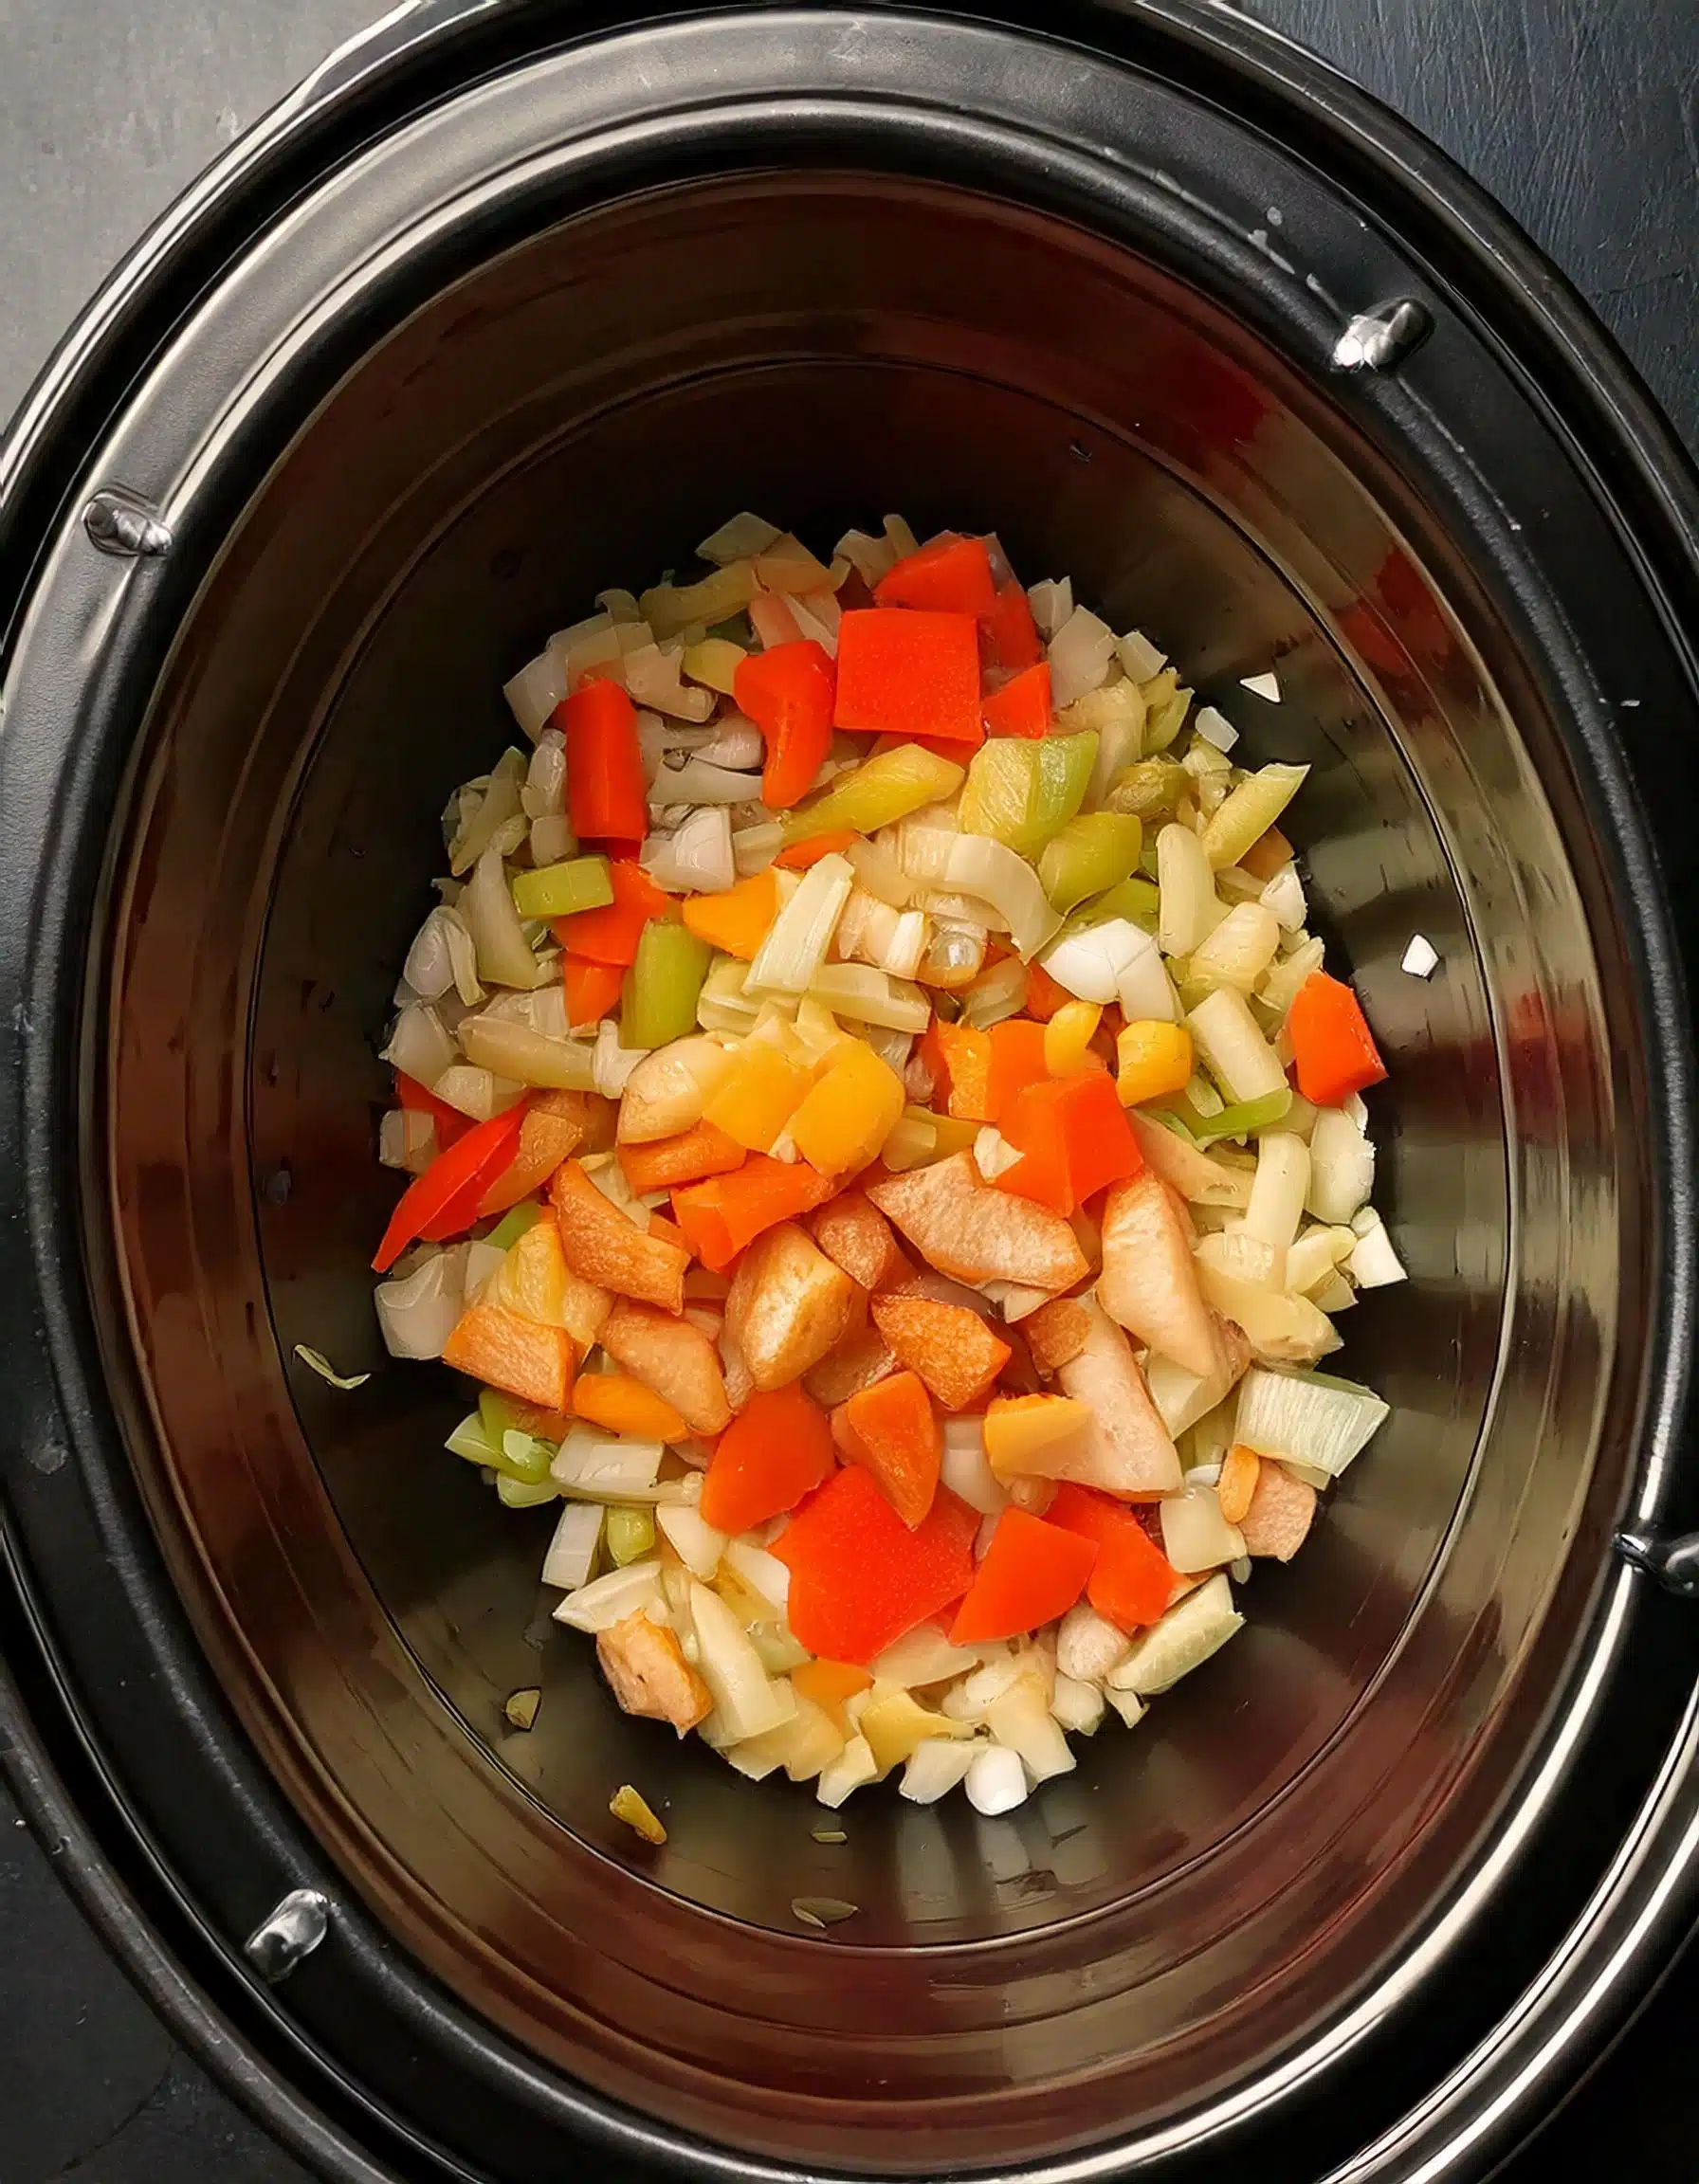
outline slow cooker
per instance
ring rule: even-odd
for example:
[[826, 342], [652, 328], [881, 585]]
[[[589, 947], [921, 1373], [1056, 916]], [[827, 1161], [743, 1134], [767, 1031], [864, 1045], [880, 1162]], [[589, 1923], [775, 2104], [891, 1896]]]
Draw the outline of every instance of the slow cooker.
[[[1482, 2175], [1603, 2048], [1690, 1926], [1696, 1899], [1697, 1489], [1685, 1451], [1694, 1302], [1689, 1020], [1677, 939], [1699, 726], [1699, 493], [1633, 374], [1554, 273], [1439, 155], [1321, 64], [1218, 9], [1139, 0], [1112, 9], [626, 7], [419, 0], [338, 55], [180, 200], [88, 310], [28, 399], [0, 460], [0, 1082], [6, 1767], [103, 1931], [180, 2035], [327, 2176], [552, 2177], [572, 2148], [700, 2177], [911, 2175], [1434, 2178]], [[808, 1797], [752, 1786], [615, 1713], [582, 1649], [549, 1640], [539, 1532], [436, 1452], [456, 1403], [449, 1375], [384, 1366], [365, 1268], [391, 1194], [374, 1158], [383, 1022], [449, 790], [502, 747], [501, 682], [607, 580], [642, 581], [742, 504], [820, 538], [884, 513], [998, 531], [1022, 570], [1069, 569], [1113, 618], [1155, 629], [1206, 697], [1273, 665], [1284, 696], [1247, 737], [1256, 755], [1306, 761], [1310, 893], [1380, 1032], [1393, 1072], [1380, 1197], [1412, 1281], [1359, 1306], [1350, 1356], [1395, 1410], [1299, 1565], [1259, 1578], [1248, 1634], [1134, 1738], [1103, 1738], [1011, 1818], [858, 1799], [838, 1847], [813, 1839]], [[606, 1803], [624, 1779], [667, 1808], [668, 1846], [641, 1862]], [[790, 1902], [827, 1892], [859, 1908], [830, 1935], [798, 1929]], [[299, 1362], [299, 1343], [372, 1380], [333, 1391]], [[538, 1729], [506, 1727], [504, 1695], [541, 1684]], [[1440, 957], [1429, 980], [1400, 969], [1418, 932]]]

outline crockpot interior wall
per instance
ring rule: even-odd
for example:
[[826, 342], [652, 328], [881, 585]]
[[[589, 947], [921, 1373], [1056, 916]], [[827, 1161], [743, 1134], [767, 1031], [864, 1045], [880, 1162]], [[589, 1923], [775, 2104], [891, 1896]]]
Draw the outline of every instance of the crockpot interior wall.
[[[419, 1880], [467, 1950], [508, 1950], [529, 1978], [466, 1987], [553, 2055], [598, 2074], [549, 2004], [539, 1934], [570, 1885], [594, 1892], [637, 1855], [606, 1803], [629, 1780], [666, 1811], [670, 1843], [640, 1869], [685, 1902], [794, 1935], [793, 1897], [830, 1893], [860, 1905], [853, 1939], [873, 1947], [1004, 1938], [1112, 1907], [1163, 1937], [1146, 2000], [1116, 2037], [1160, 2047], [1228, 2005], [1222, 1973], [1183, 1977], [1186, 1954], [1267, 1924], [1289, 1949], [1365, 1891], [1417, 1821], [1402, 1765], [1419, 1730], [1436, 1793], [1468, 1746], [1472, 1689], [1511, 1671], [1587, 1480], [1591, 1393], [1554, 1441], [1512, 1551], [1508, 1534], [1569, 1339], [1554, 1316], [1544, 1356], [1502, 1355], [1517, 1151], [1496, 1054], [1507, 967], [1544, 995], [1547, 960], [1566, 962], [1574, 1010], [1566, 1174], [1587, 1181], [1599, 1220], [1578, 1246], [1558, 1193], [1522, 1221], [1523, 1283], [1610, 1340], [1615, 1224], [1584, 920], [1526, 755], [1375, 490], [1391, 482], [1243, 331], [1142, 263], [1052, 222], [937, 187], [796, 176], [666, 192], [557, 230], [469, 277], [352, 373], [271, 477], [185, 631], [158, 720], [131, 871], [114, 1117], [118, 1198], [137, 1327], [173, 1454], [150, 1490], [205, 1562], [178, 1569], [216, 1656], [232, 1659], [213, 1595], [269, 1680], [258, 1736], [276, 1764]], [[1346, 1365], [1396, 1406], [1293, 1568], [1258, 1570], [1245, 1635], [1130, 1736], [1112, 1725], [1010, 1820], [859, 1797], [842, 1847], [815, 1844], [806, 1791], [747, 1784], [700, 1748], [617, 1714], [582, 1638], [553, 1627], [536, 1578], [550, 1516], [510, 1512], [440, 1445], [466, 1394], [443, 1370], [387, 1363], [375, 1333], [367, 1262], [395, 1189], [374, 1159], [388, 1075], [375, 1057], [405, 945], [430, 902], [446, 797], [513, 738], [499, 685], [605, 584], [640, 588], [744, 504], [827, 544], [850, 522], [996, 527], [1024, 577], [1063, 573], [1119, 627], [1142, 626], [1245, 730], [1244, 754], [1313, 766], [1296, 818], [1320, 927], [1361, 982], [1394, 1075], [1373, 1102], [1383, 1205], [1412, 1270], [1406, 1289], [1366, 1295], [1343, 1323]], [[1329, 1748], [1372, 1820], [1349, 1857], [1303, 1835], [1290, 1793]], [[1234, 1838], [1249, 1854], [1188, 1909], [1164, 1892]], [[180, 1156], [192, 1204], [162, 1213], [136, 1179]], [[373, 1380], [343, 1394], [294, 1363], [298, 1342]], [[535, 1732], [503, 1729], [502, 1698], [533, 1683], [544, 1691]], [[1530, 935], [1522, 887], [1528, 860], [1548, 873], [1542, 931]], [[1039, 2032], [1004, 2056], [1015, 2079], [1051, 2068]], [[1398, 969], [1418, 930], [1442, 958], [1431, 982]], [[1283, 702], [1269, 706], [1236, 682], [1274, 664]], [[1032, 2126], [1049, 2144], [1102, 2123], [1085, 2115]], [[1500, 816], [1479, 817], [1475, 770], [1496, 773]], [[1491, 1491], [1465, 1495], [1487, 1428]], [[158, 1106], [179, 1063], [191, 1081], [180, 1114]], [[923, 1973], [903, 2008], [930, 2024]], [[1399, 1689], [1375, 1697], [1406, 1638]]]

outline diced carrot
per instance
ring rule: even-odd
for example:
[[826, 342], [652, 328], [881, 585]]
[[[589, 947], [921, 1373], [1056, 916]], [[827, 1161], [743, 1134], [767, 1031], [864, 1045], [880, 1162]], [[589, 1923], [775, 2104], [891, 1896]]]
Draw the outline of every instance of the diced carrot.
[[846, 1701], [870, 1686], [872, 1679], [867, 1668], [847, 1663], [824, 1659], [813, 1659], [792, 1671], [791, 1680], [797, 1696], [808, 1699], [827, 1712], [841, 1734], [849, 1736], [850, 1724], [845, 1710]]
[[831, 1475], [837, 1462], [826, 1415], [797, 1383], [768, 1392], [757, 1390], [720, 1437], [703, 1484], [700, 1511], [704, 1521], [728, 1535], [739, 1535], [792, 1508]]
[[723, 892], [687, 897], [683, 905], [683, 919], [687, 929], [713, 947], [744, 961], [753, 960], [778, 913], [778, 885], [770, 869], [741, 880]]
[[468, 1118], [438, 1098], [426, 1085], [398, 1069], [395, 1073], [395, 1093], [398, 1105], [404, 1110], [429, 1115], [436, 1123], [436, 1141], [439, 1152], [447, 1150], [473, 1125]]
[[1318, 970], [1310, 974], [1293, 1000], [1287, 1020], [1300, 1093], [1319, 1106], [1340, 1105], [1350, 1096], [1384, 1080], [1387, 1074], [1357, 996], [1349, 986]]
[[1050, 976], [1041, 964], [1035, 961], [1029, 965], [1025, 1011], [1039, 1022], [1046, 1022], [1073, 997]]
[[943, 1095], [951, 1118], [983, 1122], [991, 1120], [990, 1089], [992, 1048], [990, 1033], [964, 1025], [952, 1024], [935, 1015], [917, 1050], [934, 1079], [934, 1106]]
[[840, 624], [833, 726], [853, 732], [896, 735], [976, 745], [984, 737], [980, 713], [977, 626], [971, 615], [878, 608], [844, 614]]
[[569, 817], [574, 832], [582, 840], [638, 845], [648, 832], [647, 794], [634, 705], [626, 690], [609, 680], [587, 682], [557, 707], [549, 724], [562, 731], [566, 746]]
[[622, 968], [567, 957], [563, 958], [563, 981], [568, 1027], [575, 1029], [600, 1022], [620, 1001], [624, 976]]
[[826, 856], [843, 851], [861, 839], [852, 828], [826, 832], [791, 846], [779, 851], [773, 861], [776, 867], [795, 870], [807, 869]]
[[517, 1151], [527, 1102], [522, 1099], [512, 1107], [466, 1131], [452, 1146], [440, 1152], [424, 1173], [413, 1180], [397, 1203], [372, 1263], [375, 1271], [385, 1272], [410, 1245], [422, 1238], [439, 1242], [471, 1226], [484, 1194], [504, 1171]]
[[1099, 1613], [1126, 1632], [1159, 1621], [1171, 1599], [1177, 1574], [1142, 1522], [1126, 1505], [1085, 1486], [1067, 1482], [1059, 1486], [1045, 1520], [1096, 1543], [1098, 1555], [1087, 1583], [1087, 1597]]
[[831, 748], [836, 674], [831, 658], [815, 639], [797, 639], [745, 657], [737, 666], [734, 681], [735, 702], [762, 732], [766, 750], [761, 800], [772, 810], [789, 809], [810, 791]]
[[996, 614], [997, 601], [988, 551], [982, 538], [945, 534], [898, 561], [875, 586], [874, 596], [879, 607], [966, 613], [984, 620]]
[[949, 1635], [953, 1645], [977, 1644], [1026, 1634], [1068, 1612], [1085, 1589], [1099, 1551], [1094, 1542], [1012, 1505], [1001, 1513], [973, 1583], [953, 1622]]
[[823, 1659], [864, 1665], [907, 1631], [950, 1606], [966, 1592], [974, 1577], [973, 1544], [978, 1526], [978, 1514], [942, 1486], [922, 1524], [910, 1531], [866, 1470], [854, 1465], [840, 1469], [800, 1508], [770, 1550], [792, 1571], [787, 1617], [798, 1643]]
[[916, 1374], [946, 1410], [963, 1410], [986, 1395], [1011, 1356], [1011, 1350], [971, 1308], [921, 1297], [874, 1296], [870, 1306], [873, 1322], [899, 1363]]
[[646, 924], [670, 916], [673, 900], [662, 891], [633, 859], [616, 859], [610, 864], [609, 874], [613, 899], [609, 904], [552, 921], [555, 936], [569, 958], [622, 969], [635, 961], [639, 938]]
[[1139, 1174], [1145, 1164], [1108, 1074], [1094, 1065], [1071, 1077], [1030, 1085], [1017, 1095], [998, 1122], [1004, 1138], [1023, 1157], [996, 1177], [996, 1186], [1069, 1216], [1098, 1190]]
[[688, 1247], [681, 1229], [658, 1210], [651, 1210], [649, 1215], [646, 1233], [649, 1236], [669, 1243], [687, 1252]]
[[746, 1152], [721, 1129], [704, 1120], [675, 1136], [640, 1144], [621, 1144], [616, 1155], [630, 1190], [638, 1195], [726, 1174], [743, 1165]]
[[573, 1392], [573, 1407], [577, 1416], [611, 1431], [641, 1439], [672, 1443], [687, 1438], [689, 1428], [672, 1405], [630, 1375], [604, 1373], [579, 1375]]
[[1239, 858], [1239, 866], [1253, 877], [1267, 883], [1294, 856], [1292, 846], [1276, 826], [1270, 826]]
[[925, 1519], [937, 1491], [941, 1455], [941, 1437], [926, 1389], [917, 1373], [906, 1371], [887, 1376], [851, 1396], [844, 1407], [857, 1450], [853, 1460], [863, 1463], [899, 1516], [912, 1530]]
[[1026, 592], [1018, 582], [1012, 579], [999, 588], [993, 611], [985, 624], [990, 655], [989, 665], [1006, 676], [1014, 676], [1038, 664], [1045, 657]]
[[1003, 1020], [990, 1028], [990, 1060], [987, 1078], [988, 1119], [996, 1123], [1010, 1109], [1018, 1094], [1032, 1084], [1045, 1083], [1050, 1075], [1045, 1064], [1045, 1027], [1035, 1020], [1016, 1016]]
[[831, 1196], [836, 1184], [803, 1161], [788, 1163], [754, 1154], [736, 1171], [673, 1191], [672, 1212], [694, 1255], [717, 1272], [723, 1272], [755, 1237], [778, 1222], [798, 1218]]
[[1050, 733], [1053, 718], [1050, 672], [1048, 663], [1042, 660], [1021, 671], [999, 689], [986, 695], [983, 701], [983, 720], [989, 735], [1041, 739]]
[[562, 1412], [569, 1409], [575, 1358], [571, 1338], [563, 1328], [548, 1326], [500, 1305], [474, 1305], [461, 1315], [442, 1352], [444, 1362], [484, 1383], [552, 1411]]
[[646, 1232], [612, 1203], [590, 1179], [579, 1161], [573, 1158], [557, 1170], [550, 1182], [550, 1198], [559, 1217], [563, 1249], [571, 1272], [618, 1295], [656, 1304], [673, 1315], [683, 1310], [683, 1280], [690, 1255], [684, 1247]]

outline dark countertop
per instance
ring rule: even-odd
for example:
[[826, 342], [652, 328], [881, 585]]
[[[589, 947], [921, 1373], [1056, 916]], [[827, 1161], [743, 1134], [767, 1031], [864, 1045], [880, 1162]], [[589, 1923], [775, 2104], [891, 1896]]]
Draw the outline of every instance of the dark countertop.
[[[1244, 0], [1244, 10], [1319, 49], [1424, 129], [1503, 200], [1600, 312], [1693, 449], [1699, 453], [1699, 9], [1690, 0]], [[0, 228], [0, 417], [10, 412], [55, 337], [139, 228], [228, 140], [377, 8], [367, 0], [0, 0], [0, 168], [8, 214]], [[305, 2184], [305, 2174], [249, 2122], [173, 2043], [105, 1955], [1, 1792], [0, 1798], [0, 2184]], [[1665, 2066], [1699, 2014], [1699, 1951], [1690, 1951], [1636, 2026], [1563, 2114], [1564, 2164], [1684, 2181], [1694, 2174], [1685, 2080]], [[1505, 2175], [1533, 2184], [1561, 2160], [1548, 2131]]]

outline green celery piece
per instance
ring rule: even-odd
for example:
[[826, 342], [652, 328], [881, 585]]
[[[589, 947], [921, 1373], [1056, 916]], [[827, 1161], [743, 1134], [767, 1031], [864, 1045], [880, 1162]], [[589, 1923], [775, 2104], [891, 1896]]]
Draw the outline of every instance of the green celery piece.
[[907, 743], [868, 760], [835, 781], [813, 805], [786, 813], [782, 823], [786, 846], [824, 833], [848, 829], [867, 836], [929, 805], [950, 799], [962, 785], [965, 768]]
[[504, 1435], [511, 1431], [521, 1431], [518, 1406], [514, 1399], [493, 1389], [485, 1388], [479, 1391], [478, 1412], [483, 1435], [491, 1452], [485, 1461], [498, 1464]]
[[510, 1209], [483, 1241], [497, 1249], [506, 1250], [540, 1218], [543, 1209], [537, 1200], [525, 1200]]
[[499, 1467], [504, 1474], [527, 1485], [538, 1485], [548, 1478], [550, 1466], [557, 1451], [555, 1446], [521, 1429], [510, 1429], [502, 1435]]
[[1258, 1099], [1225, 1107], [1220, 1114], [1208, 1118], [1197, 1117], [1194, 1109], [1187, 1122], [1196, 1143], [1203, 1150], [1225, 1138], [1241, 1138], [1280, 1123], [1291, 1106], [1291, 1088], [1284, 1086]]
[[1129, 881], [1142, 846], [1142, 825], [1136, 816], [1111, 812], [1097, 812], [1072, 816], [1045, 846], [1038, 864], [1040, 883], [1055, 909], [1065, 915], [1089, 897], [1098, 896]]
[[1094, 729], [1070, 735], [1047, 737], [1035, 745], [1039, 757], [1028, 811], [1024, 842], [1014, 845], [1020, 853], [1033, 859], [1078, 814], [1096, 763], [1100, 737]]
[[1118, 774], [1105, 801], [1107, 809], [1138, 816], [1148, 823], [1153, 840], [1158, 822], [1171, 818], [1190, 780], [1186, 770], [1178, 761], [1156, 757], [1137, 761]]
[[1159, 914], [1160, 891], [1154, 883], [1142, 877], [1129, 876], [1086, 906], [1095, 923], [1111, 919], [1124, 919], [1154, 932]]
[[624, 981], [619, 1041], [626, 1048], [655, 1049], [695, 1029], [697, 1006], [712, 956], [711, 949], [682, 923], [653, 922], [646, 925], [640, 937], [636, 957]]
[[1147, 705], [1142, 745], [1147, 754], [1160, 753], [1173, 743], [1185, 720], [1193, 697], [1192, 689], [1180, 686], [1176, 669], [1168, 667], [1141, 686]]
[[496, 1479], [496, 1490], [502, 1504], [509, 1507], [521, 1508], [537, 1506], [558, 1499], [558, 1491], [554, 1482], [547, 1477], [534, 1483], [502, 1473]]
[[499, 1461], [496, 1447], [484, 1431], [481, 1411], [475, 1410], [461, 1421], [447, 1439], [445, 1446], [448, 1451], [483, 1467], [497, 1467]]
[[611, 1557], [615, 1565], [622, 1566], [640, 1559], [654, 1549], [655, 1541], [655, 1522], [651, 1512], [642, 1508], [614, 1505], [609, 1508], [606, 1519], [605, 1537]]
[[515, 873], [511, 883], [515, 906], [522, 919], [549, 919], [566, 917], [612, 903], [613, 898], [607, 857], [594, 855], [573, 859], [527, 872]]
[[1040, 740], [1008, 737], [992, 738], [980, 747], [971, 761], [959, 812], [961, 830], [993, 837], [1027, 859], [1036, 859], [1052, 837], [1079, 811], [1095, 762], [1099, 738], [1094, 730], [1074, 735], [1048, 737]]
[[747, 614], [738, 614], [709, 626], [705, 632], [705, 641], [716, 640], [732, 643], [746, 650], [754, 646], [754, 634]]

